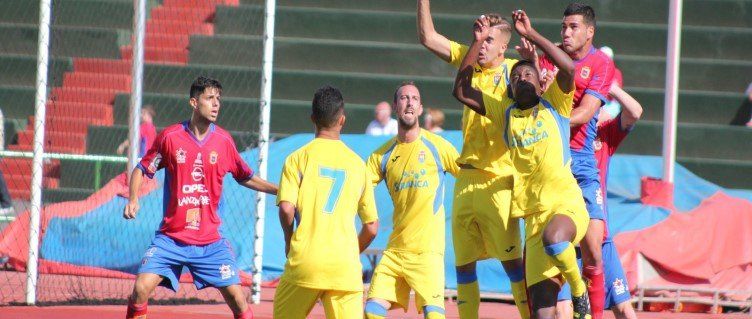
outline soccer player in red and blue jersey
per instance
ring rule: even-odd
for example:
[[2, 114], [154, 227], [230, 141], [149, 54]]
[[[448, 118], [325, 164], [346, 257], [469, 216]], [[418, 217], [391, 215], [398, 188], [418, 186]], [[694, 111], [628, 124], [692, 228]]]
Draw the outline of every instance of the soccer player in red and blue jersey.
[[130, 199], [124, 210], [124, 218], [134, 219], [139, 209], [138, 194], [144, 175], [151, 179], [159, 169], [165, 168], [163, 212], [164, 216], [158, 232], [143, 257], [128, 305], [126, 318], [146, 318], [148, 298], [158, 284], [177, 291], [182, 268], [186, 266], [193, 276], [196, 288], [214, 287], [218, 288], [236, 318], [254, 318], [240, 285], [240, 280], [234, 254], [228, 241], [221, 236], [218, 230], [221, 222], [217, 209], [222, 190], [224, 174], [230, 173], [239, 184], [251, 189], [275, 195], [279, 187], [256, 176], [240, 156], [229, 133], [215, 124], [220, 109], [222, 86], [217, 80], [199, 76], [190, 87], [190, 104], [193, 110], [190, 120], [167, 127], [157, 137], [155, 142], [133, 171], [130, 182]]
[[[594, 9], [590, 6], [578, 3], [572, 3], [566, 7], [561, 30], [562, 42], [561, 47], [575, 62], [575, 90], [573, 109], [570, 120], [571, 131], [570, 142], [570, 149], [572, 157], [572, 171], [581, 189], [591, 219], [586, 236], [581, 243], [583, 267], [583, 276], [588, 282], [588, 289], [593, 319], [602, 318], [604, 304], [604, 279], [601, 255], [601, 248], [605, 227], [603, 206], [603, 196], [598, 176], [598, 169], [595, 159], [593, 145], [597, 132], [596, 126], [599, 110], [606, 103], [614, 72], [614, 62], [592, 45], [596, 24]], [[553, 72], [557, 71], [548, 58], [542, 57], [540, 61], [540, 68]]]
[[[621, 89], [620, 85], [613, 83], [610, 90], [610, 97], [622, 105], [620, 113], [613, 119], [610, 114], [603, 112], [599, 114], [597, 126], [597, 136], [593, 145], [598, 166], [602, 193], [607, 195], [607, 177], [610, 160], [621, 143], [632, 129], [641, 116], [643, 110], [641, 105], [630, 95]], [[626, 279], [615, 244], [606, 229], [602, 246], [602, 259], [604, 267], [605, 283], [605, 297], [604, 301], [605, 309], [611, 309], [617, 319], [636, 319], [637, 317], [630, 301], [631, 297]], [[559, 295], [560, 305], [557, 305], [557, 318], [572, 318], [571, 306], [562, 300], [570, 300], [568, 285], [565, 285]], [[608, 213], [607, 206], [604, 202], [604, 210]]]

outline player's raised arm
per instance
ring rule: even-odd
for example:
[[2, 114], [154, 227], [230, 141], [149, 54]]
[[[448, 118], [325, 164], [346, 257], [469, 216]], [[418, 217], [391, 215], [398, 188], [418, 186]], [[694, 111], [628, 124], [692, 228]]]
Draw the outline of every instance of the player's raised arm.
[[622, 106], [622, 110], [620, 116], [621, 129], [627, 129], [633, 126], [641, 117], [643, 109], [640, 103], [617, 85], [612, 85], [609, 92], [611, 96], [615, 98]]
[[240, 184], [251, 189], [269, 194], [276, 195], [278, 192], [278, 186], [275, 184], [267, 181], [255, 175]]
[[451, 51], [450, 40], [436, 31], [433, 22], [430, 10], [430, 0], [417, 0], [417, 26], [419, 39], [422, 45], [445, 61], [450, 63], [451, 57]]
[[566, 53], [536, 31], [531, 25], [530, 20], [524, 11], [520, 10], [515, 10], [512, 15], [515, 29], [521, 37], [525, 38], [541, 49], [552, 61], [559, 70], [556, 75], [557, 81], [563, 92], [571, 92], [574, 88], [574, 74], [575, 66], [573, 61]]
[[468, 107], [481, 115], [485, 115], [486, 111], [483, 99], [483, 93], [472, 87], [472, 80], [474, 69], [474, 65], [477, 61], [482, 44], [488, 37], [490, 32], [489, 21], [485, 16], [481, 16], [475, 23], [473, 32], [474, 36], [474, 40], [463, 60], [459, 68], [455, 81], [453, 92], [454, 97], [459, 101]]

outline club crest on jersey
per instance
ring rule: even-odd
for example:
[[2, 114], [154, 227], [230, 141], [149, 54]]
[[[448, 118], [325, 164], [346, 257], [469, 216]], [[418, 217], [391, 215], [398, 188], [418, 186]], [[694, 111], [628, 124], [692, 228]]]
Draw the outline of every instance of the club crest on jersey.
[[600, 138], [596, 138], [593, 143], [594, 149], [596, 151], [597, 151], [601, 150], [602, 146], [602, 140], [601, 142]]
[[494, 75], [494, 82], [495, 86], [498, 86], [502, 77], [502, 75], [497, 73], [497, 74]]
[[420, 164], [425, 162], [425, 151], [421, 150], [418, 154], [417, 158]]
[[235, 272], [230, 265], [222, 264], [219, 269], [221, 279], [224, 280], [228, 279], [234, 276], [235, 276]]
[[614, 280], [612, 284], [614, 291], [614, 292], [616, 295], [620, 295], [626, 292], [626, 287], [623, 280], [619, 278], [619, 279]]
[[581, 69], [580, 75], [583, 79], [587, 79], [589, 77], [591, 69], [587, 66], [586, 66]]
[[212, 151], [210, 154], [210, 164], [212, 164], [213, 165], [217, 163], [218, 157], [218, 153], [216, 151]]
[[179, 148], [176, 152], [176, 162], [180, 164], [185, 163], [186, 159], [186, 151], [181, 148]]

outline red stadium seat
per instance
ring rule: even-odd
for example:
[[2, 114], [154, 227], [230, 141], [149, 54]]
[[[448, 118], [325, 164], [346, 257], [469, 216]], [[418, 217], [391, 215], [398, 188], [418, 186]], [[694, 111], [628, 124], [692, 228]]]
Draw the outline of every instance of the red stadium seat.
[[50, 95], [50, 99], [56, 103], [63, 102], [89, 103], [100, 104], [106, 104], [111, 105], [114, 101], [115, 95], [119, 92], [112, 90], [108, 90], [84, 88], [59, 87], [57, 88], [53, 88]]
[[131, 84], [131, 77], [128, 75], [81, 72], [69, 72], [64, 74], [63, 81], [63, 87], [68, 87], [73, 88], [77, 87], [84, 88], [102, 89], [113, 90], [123, 92], [129, 92]]
[[74, 70], [78, 72], [101, 73], [130, 75], [132, 65], [128, 61], [107, 59], [89, 58], [74, 58]]

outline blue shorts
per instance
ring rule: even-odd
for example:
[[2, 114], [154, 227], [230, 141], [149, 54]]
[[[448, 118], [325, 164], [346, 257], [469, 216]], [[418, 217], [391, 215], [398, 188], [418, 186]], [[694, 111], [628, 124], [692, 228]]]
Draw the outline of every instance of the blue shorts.
[[182, 244], [163, 234], [158, 233], [144, 255], [138, 273], [154, 273], [164, 278], [160, 284], [177, 292], [179, 285], [179, 278], [185, 265], [194, 278], [194, 283], [197, 289], [202, 289], [208, 287], [225, 287], [240, 283], [239, 272], [237, 268], [234, 254], [229, 243], [226, 239], [221, 239], [213, 243], [205, 245], [194, 245]]
[[[608, 309], [619, 304], [629, 301], [631, 297], [628, 287], [626, 277], [617, 252], [615, 244], [610, 240], [603, 242], [602, 251], [602, 257], [604, 268], [605, 294], [605, 308]], [[569, 284], [565, 283], [559, 293], [558, 300], [571, 300], [571, 294]]]
[[574, 176], [580, 186], [590, 218], [593, 219], [605, 220], [605, 215], [603, 207], [604, 199], [601, 188], [597, 165], [594, 155], [582, 155], [574, 156], [573, 154], [572, 159], [571, 168]]

